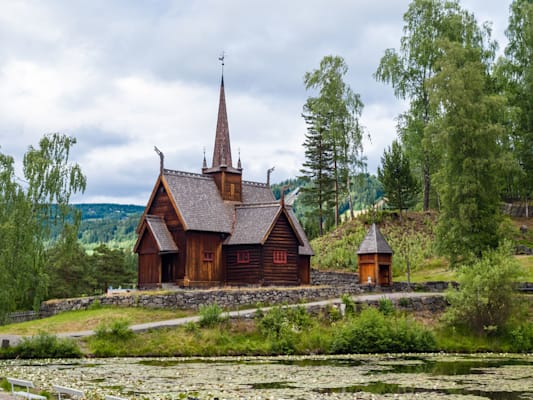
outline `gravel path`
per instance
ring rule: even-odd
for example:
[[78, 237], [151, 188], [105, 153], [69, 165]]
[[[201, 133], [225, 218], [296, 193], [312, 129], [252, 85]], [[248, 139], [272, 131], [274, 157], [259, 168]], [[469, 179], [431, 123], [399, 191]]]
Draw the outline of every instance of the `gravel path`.
[[[378, 299], [387, 298], [392, 300], [402, 298], [419, 298], [442, 297], [444, 293], [424, 293], [402, 292], [394, 292], [353, 296], [354, 300], [359, 302], [380, 300]], [[198, 322], [201, 316], [194, 316], [182, 318], [132, 325], [130, 328], [135, 332], [141, 332], [152, 329], [180, 326], [192, 322]], [[288, 305], [288, 307], [296, 307], [302, 305], [309, 308], [331, 304], [337, 304], [341, 302], [340, 298], [328, 299], [330, 300], [319, 301], [302, 304]], [[85, 330], [87, 331], [69, 332], [61, 333], [56, 336], [60, 337], [67, 337], [76, 338], [94, 335], [94, 330]], [[256, 312], [257, 308], [249, 309], [225, 313], [225, 316], [231, 317], [246, 316], [252, 315]], [[24, 337], [17, 335], [8, 335], [0, 334], [0, 342], [5, 339], [9, 340], [10, 345], [15, 345]], [[271, 307], [266, 307], [262, 310], [267, 311]], [[1, 396], [0, 400], [4, 400]]]

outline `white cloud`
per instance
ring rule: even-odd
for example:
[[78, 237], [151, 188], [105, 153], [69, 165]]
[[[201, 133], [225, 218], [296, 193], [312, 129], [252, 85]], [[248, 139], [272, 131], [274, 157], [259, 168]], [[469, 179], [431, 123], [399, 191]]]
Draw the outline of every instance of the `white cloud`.
[[[216, 124], [220, 71], [216, 58], [223, 49], [227, 52], [225, 76], [227, 104], [234, 162], [240, 149], [245, 179], [265, 181], [267, 168], [276, 165], [272, 181], [279, 181], [298, 174], [304, 157], [303, 148], [305, 125], [300, 115], [307, 96], [303, 86], [303, 73], [317, 68], [321, 58], [329, 53], [344, 56], [350, 69], [347, 80], [365, 103], [362, 121], [373, 139], [364, 144], [370, 171], [374, 173], [384, 149], [395, 137], [395, 118], [406, 106], [394, 98], [390, 87], [374, 81], [372, 75], [385, 49], [398, 46], [408, 0], [389, 1], [310, 0], [306, 1], [258, 0], [139, 2], [94, 0], [90, 2], [59, 0], [52, 2], [21, 1], [4, 3], [0, 19], [0, 151], [14, 155], [20, 163], [24, 150], [46, 133], [59, 131], [77, 136], [78, 142], [73, 154], [88, 177], [88, 191], [74, 200], [81, 202], [109, 201], [145, 204], [158, 172], [159, 160], [153, 150], [154, 144], [164, 151], [167, 167], [195, 172], [200, 171], [203, 147], [210, 163]], [[510, 1], [465, 0], [466, 7], [479, 14], [478, 20], [493, 19], [497, 39], [502, 40]]]

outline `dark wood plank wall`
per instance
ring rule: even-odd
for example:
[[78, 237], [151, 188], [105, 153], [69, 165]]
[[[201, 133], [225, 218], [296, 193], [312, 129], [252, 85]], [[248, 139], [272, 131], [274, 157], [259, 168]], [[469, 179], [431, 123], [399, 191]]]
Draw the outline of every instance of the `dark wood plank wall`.
[[141, 287], [156, 285], [160, 283], [160, 259], [156, 243], [153, 237], [148, 229], [145, 229], [139, 246], [138, 266], [138, 286]]
[[182, 279], [185, 274], [186, 246], [186, 236], [182, 225], [166, 191], [162, 183], [157, 190], [149, 210], [147, 214], [162, 216], [164, 217], [168, 228], [172, 235], [178, 247], [179, 255], [174, 258], [176, 275], [176, 279]]
[[[229, 284], [258, 284], [262, 281], [261, 268], [261, 256], [262, 246], [258, 245], [245, 245], [241, 246], [225, 246], [224, 248], [226, 269], [226, 282]], [[237, 253], [240, 251], [248, 251], [250, 256], [250, 262], [247, 264], [237, 264]]]
[[311, 283], [310, 280], [310, 256], [305, 256], [299, 255], [298, 258], [298, 265], [300, 284], [307, 285]]
[[[298, 249], [299, 245], [298, 240], [291, 227], [286, 216], [281, 214], [265, 243], [263, 257], [264, 262], [263, 267], [264, 284], [299, 284], [298, 261]], [[273, 252], [276, 250], [283, 250], [287, 251], [287, 264], [274, 264], [273, 259]]]
[[[187, 278], [192, 282], [211, 282], [218, 283], [223, 281], [222, 264], [222, 239], [220, 233], [198, 232], [187, 232], [187, 245], [187, 257], [185, 270]], [[208, 262], [204, 261], [204, 252], [213, 252], [213, 262]]]

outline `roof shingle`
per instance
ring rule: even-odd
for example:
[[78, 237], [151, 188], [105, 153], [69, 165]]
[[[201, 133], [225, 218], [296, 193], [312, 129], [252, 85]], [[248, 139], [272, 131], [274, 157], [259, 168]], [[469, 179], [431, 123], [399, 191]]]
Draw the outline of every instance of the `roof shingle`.
[[372, 225], [363, 241], [359, 247], [357, 254], [392, 254], [393, 252], [389, 245], [379, 230], [375, 223]]
[[160, 252], [178, 252], [179, 250], [176, 244], [173, 239], [171, 234], [166, 225], [164, 218], [160, 216], [150, 215], [146, 215], [145, 220], [149, 229], [152, 233], [156, 241], [158, 248]]

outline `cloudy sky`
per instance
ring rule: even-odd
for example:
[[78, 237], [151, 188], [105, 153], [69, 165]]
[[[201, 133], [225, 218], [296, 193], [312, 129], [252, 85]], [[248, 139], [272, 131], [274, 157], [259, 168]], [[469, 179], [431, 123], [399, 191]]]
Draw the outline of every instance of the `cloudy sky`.
[[[154, 144], [165, 153], [165, 167], [200, 173], [204, 147], [210, 164], [213, 149], [221, 69], [218, 57], [223, 50], [226, 54], [224, 76], [233, 159], [240, 152], [246, 180], [266, 181], [266, 169], [275, 165], [272, 181], [277, 182], [297, 175], [304, 158], [303, 147], [305, 125], [301, 117], [302, 106], [309, 95], [303, 84], [303, 73], [316, 69], [324, 55], [342, 55], [349, 67], [347, 82], [365, 103], [362, 121], [372, 140], [364, 143], [369, 172], [375, 172], [384, 148], [395, 138], [395, 117], [405, 108], [402, 102], [394, 98], [391, 87], [375, 81], [372, 76], [385, 49], [398, 47], [408, 0], [207, 0], [203, 1], [57, 0], [0, 0], [0, 152], [14, 156], [20, 173], [22, 157], [29, 145], [36, 145], [44, 133], [59, 132], [75, 136], [77, 141], [72, 160], [80, 164], [88, 179], [87, 192], [75, 197], [74, 202], [110, 202], [145, 205], [159, 171], [159, 160], [153, 149]], [[494, 36], [503, 48], [510, 0], [463, 0], [461, 5], [474, 13], [479, 21], [492, 21]]]

